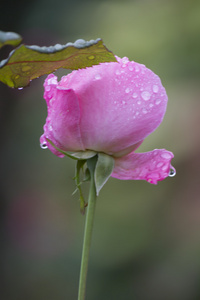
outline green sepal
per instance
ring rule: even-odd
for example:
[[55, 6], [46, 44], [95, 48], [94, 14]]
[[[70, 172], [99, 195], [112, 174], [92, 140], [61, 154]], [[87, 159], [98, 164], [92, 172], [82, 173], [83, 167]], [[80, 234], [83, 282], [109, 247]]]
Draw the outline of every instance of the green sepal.
[[70, 154], [72, 158], [74, 158], [80, 160], [86, 160], [93, 157], [97, 154], [95, 151], [89, 150], [85, 150], [87, 151], [74, 152]]
[[86, 160], [96, 155], [97, 153], [95, 151], [89, 150], [83, 151], [79, 151], [71, 153], [64, 151], [57, 147], [52, 141], [47, 138], [46, 139], [51, 145], [52, 146], [58, 151], [66, 156], [75, 160]]
[[98, 153], [98, 157], [95, 169], [94, 175], [96, 190], [97, 197], [98, 196], [100, 191], [111, 175], [114, 168], [114, 161], [113, 157], [103, 153]]

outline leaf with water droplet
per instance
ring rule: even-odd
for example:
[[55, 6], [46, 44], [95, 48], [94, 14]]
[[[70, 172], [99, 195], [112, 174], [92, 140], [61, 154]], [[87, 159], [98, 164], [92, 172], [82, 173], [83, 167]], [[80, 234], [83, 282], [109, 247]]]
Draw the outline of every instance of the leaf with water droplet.
[[1, 48], [6, 45], [10, 45], [15, 47], [19, 45], [21, 43], [22, 39], [22, 38], [19, 34], [12, 32], [8, 32], [0, 31], [0, 48]]
[[68, 43], [65, 45], [56, 44], [55, 46], [45, 47], [21, 45], [10, 53], [8, 58], [0, 62], [0, 81], [1, 81], [10, 87], [18, 88], [27, 86], [31, 80], [41, 76], [41, 75], [48, 74], [60, 68], [75, 70], [82, 68], [90, 67], [90, 66], [105, 62], [116, 62], [116, 58], [112, 52], [108, 50], [101, 39], [93, 40], [88, 42], [80, 39], [73, 43]]

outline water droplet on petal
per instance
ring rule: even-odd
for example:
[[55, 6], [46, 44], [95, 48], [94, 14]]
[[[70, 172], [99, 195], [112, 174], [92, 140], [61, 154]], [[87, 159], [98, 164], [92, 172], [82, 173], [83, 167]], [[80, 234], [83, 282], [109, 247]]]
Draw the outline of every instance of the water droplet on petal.
[[118, 75], [120, 75], [121, 71], [120, 73], [120, 70], [116, 70], [115, 74]]
[[48, 147], [46, 142], [44, 142], [40, 144], [40, 147], [43, 149], [47, 149]]
[[47, 92], [51, 90], [51, 87], [47, 85], [45, 88], [45, 89]]
[[137, 96], [137, 93], [133, 93], [132, 97], [135, 98], [137, 98], [138, 94]]
[[156, 168], [161, 168], [163, 166], [163, 162], [158, 162], [156, 166], [158, 167]]
[[141, 100], [138, 100], [137, 103], [138, 104], [140, 105], [142, 103]]
[[101, 75], [100, 74], [96, 74], [95, 77], [96, 80], [100, 80], [101, 79]]
[[147, 114], [148, 113], [147, 109], [143, 108], [142, 110], [143, 114]]
[[158, 93], [159, 89], [160, 88], [156, 85], [153, 85], [153, 91], [154, 93]]
[[55, 78], [49, 78], [47, 81], [48, 86], [49, 85], [54, 84], [52, 85], [57, 85], [57, 79]]
[[170, 177], [174, 177], [176, 175], [176, 171], [174, 167], [171, 167], [170, 171], [168, 176]]
[[171, 153], [165, 152], [161, 154], [161, 157], [164, 159], [168, 160], [172, 158], [172, 155], [170, 154]]
[[125, 93], [127, 93], [127, 94], [131, 91], [130, 88], [126, 88]]
[[159, 105], [161, 102], [160, 98], [159, 100], [158, 98], [155, 102], [156, 105]]
[[129, 61], [130, 60], [126, 57], [123, 57], [122, 59], [122, 63], [123, 63], [122, 67], [125, 67], [126, 65]]
[[135, 68], [135, 72], [139, 72], [140, 70], [140, 69], [136, 64]]
[[134, 71], [132, 70], [134, 69], [132, 64], [130, 64], [128, 68], [129, 68], [130, 71]]
[[163, 170], [161, 171], [166, 171], [168, 168], [168, 164], [164, 164], [166, 165], [163, 165], [161, 169]]
[[51, 124], [49, 124], [48, 128], [51, 132], [53, 129], [53, 128]]
[[148, 91], [145, 91], [141, 93], [141, 97], [146, 101], [148, 101], [150, 99], [151, 95]]

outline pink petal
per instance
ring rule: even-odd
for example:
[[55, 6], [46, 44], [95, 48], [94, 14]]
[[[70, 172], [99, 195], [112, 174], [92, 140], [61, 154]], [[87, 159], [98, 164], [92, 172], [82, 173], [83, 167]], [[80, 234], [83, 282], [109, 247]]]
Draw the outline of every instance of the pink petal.
[[170, 169], [172, 169], [175, 173], [175, 169], [171, 165], [171, 160], [174, 156], [172, 153], [164, 149], [156, 149], [152, 151], [144, 153], [135, 153], [133, 152], [123, 157], [115, 159], [115, 167], [113, 172], [111, 176], [119, 179], [126, 180], [145, 180], [153, 184], [157, 184], [157, 181], [163, 180], [170, 175]]
[[129, 62], [127, 58], [122, 59], [118, 58], [118, 62], [105, 63], [89, 68], [74, 71], [69, 75], [62, 78], [60, 85], [66, 88], [73, 89], [79, 100], [80, 109], [81, 113], [80, 124], [81, 137], [85, 148], [103, 152], [110, 154], [114, 154], [131, 148], [132, 145], [136, 144], [142, 140], [158, 127], [162, 120], [166, 110], [167, 100], [167, 96], [164, 88], [161, 83], [159, 77], [143, 65], [133, 62]]
[[44, 145], [45, 141], [50, 150], [55, 154], [62, 157], [63, 155], [59, 153], [46, 141], [46, 138], [50, 139], [57, 147], [65, 151], [85, 150], [82, 143], [79, 125], [80, 121], [80, 112], [78, 99], [76, 95], [73, 90], [57, 85], [57, 77], [52, 74], [50, 74], [45, 81], [44, 85], [45, 91], [44, 96], [47, 102], [48, 114], [44, 128], [44, 134], [40, 137], [40, 142]]

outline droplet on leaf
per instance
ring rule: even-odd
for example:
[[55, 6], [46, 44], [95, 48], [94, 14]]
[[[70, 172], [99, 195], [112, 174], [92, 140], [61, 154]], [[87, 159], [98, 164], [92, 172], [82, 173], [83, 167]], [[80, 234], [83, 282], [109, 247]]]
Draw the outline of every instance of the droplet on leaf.
[[31, 66], [27, 65], [22, 67], [22, 71], [25, 72], [29, 71], [31, 68]]

